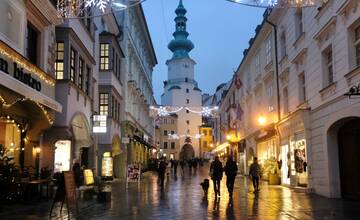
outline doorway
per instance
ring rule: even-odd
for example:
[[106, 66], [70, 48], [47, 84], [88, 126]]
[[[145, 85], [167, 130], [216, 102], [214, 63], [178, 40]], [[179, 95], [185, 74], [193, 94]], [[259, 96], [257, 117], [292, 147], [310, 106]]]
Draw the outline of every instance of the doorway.
[[339, 129], [338, 136], [339, 158], [340, 175], [341, 183], [341, 193], [343, 198], [353, 199], [360, 200], [360, 172], [355, 168], [360, 168], [360, 119], [353, 119], [346, 123]]

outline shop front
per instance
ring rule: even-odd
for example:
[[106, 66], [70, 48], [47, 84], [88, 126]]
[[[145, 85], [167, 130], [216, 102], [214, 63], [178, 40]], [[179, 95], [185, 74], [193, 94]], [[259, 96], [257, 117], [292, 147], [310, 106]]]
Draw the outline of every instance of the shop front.
[[278, 138], [276, 135], [275, 129], [273, 125], [266, 127], [260, 131], [258, 131], [255, 137], [256, 145], [256, 153], [258, 161], [261, 166], [262, 170], [262, 178], [269, 181], [269, 184], [280, 184], [280, 176], [278, 156]]
[[42, 168], [42, 157], [46, 151], [42, 145], [44, 131], [53, 125], [55, 112], [61, 112], [62, 106], [54, 100], [55, 80], [45, 72], [31, 63], [25, 58], [2, 41], [0, 41], [0, 144], [8, 150], [9, 156], [13, 158], [16, 165], [23, 171], [26, 169], [32, 169], [31, 172], [38, 173], [41, 166]]
[[279, 157], [280, 161], [279, 165], [281, 174], [281, 180], [282, 184], [291, 186], [296, 187], [307, 187], [309, 183], [308, 182], [309, 174], [308, 163], [308, 159], [307, 155], [308, 149], [307, 144], [308, 142], [306, 125], [307, 125], [308, 114], [308, 110], [299, 110], [289, 117], [285, 119], [279, 123], [278, 128], [280, 135], [280, 148]]

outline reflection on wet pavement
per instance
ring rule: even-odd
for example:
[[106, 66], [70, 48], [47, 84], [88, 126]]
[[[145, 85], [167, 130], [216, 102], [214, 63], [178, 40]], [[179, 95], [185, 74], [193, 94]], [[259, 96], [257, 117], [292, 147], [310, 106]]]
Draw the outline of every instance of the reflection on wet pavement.
[[[249, 180], [245, 177], [239, 175], [235, 182], [234, 194], [233, 199], [229, 199], [224, 178], [221, 184], [221, 198], [215, 198], [211, 181], [207, 197], [205, 197], [200, 184], [207, 177], [208, 171], [207, 167], [203, 167], [190, 177], [187, 172], [183, 178], [178, 171], [178, 176], [169, 175], [166, 180], [164, 188], [159, 187], [155, 173], [145, 173], [141, 184], [131, 183], [127, 189], [125, 183], [121, 181], [115, 181], [111, 184], [112, 188], [112, 201], [105, 204], [95, 202], [96, 200], [79, 202], [79, 214], [71, 212], [70, 219], [184, 219], [188, 220], [195, 219], [302, 219], [357, 219], [360, 214], [360, 202], [355, 202], [323, 198], [319, 196], [296, 192], [291, 189], [280, 186], [268, 186], [262, 182], [261, 192], [254, 194]], [[0, 219], [49, 219], [49, 211], [51, 202], [41, 203], [42, 204], [12, 206], [1, 210]], [[53, 212], [53, 219], [68, 219], [66, 207], [60, 215], [59, 206]]]

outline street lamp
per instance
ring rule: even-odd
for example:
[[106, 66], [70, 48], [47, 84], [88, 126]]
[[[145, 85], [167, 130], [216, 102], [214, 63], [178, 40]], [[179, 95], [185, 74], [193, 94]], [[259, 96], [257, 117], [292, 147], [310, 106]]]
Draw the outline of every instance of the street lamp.
[[261, 116], [258, 118], [258, 122], [260, 126], [264, 126], [266, 124], [267, 120], [265, 116]]

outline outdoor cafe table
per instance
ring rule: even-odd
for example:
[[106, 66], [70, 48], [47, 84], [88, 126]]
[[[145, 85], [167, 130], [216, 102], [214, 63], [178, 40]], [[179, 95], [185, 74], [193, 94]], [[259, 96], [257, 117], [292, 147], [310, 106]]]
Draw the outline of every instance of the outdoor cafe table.
[[32, 189], [36, 188], [38, 196], [39, 196], [39, 200], [41, 199], [42, 195], [42, 186], [46, 186], [46, 199], [50, 198], [49, 197], [49, 186], [51, 182], [51, 180], [47, 179], [40, 179], [38, 180], [34, 180], [23, 182], [26, 186], [26, 200], [27, 198], [28, 200], [31, 195], [31, 189]]

